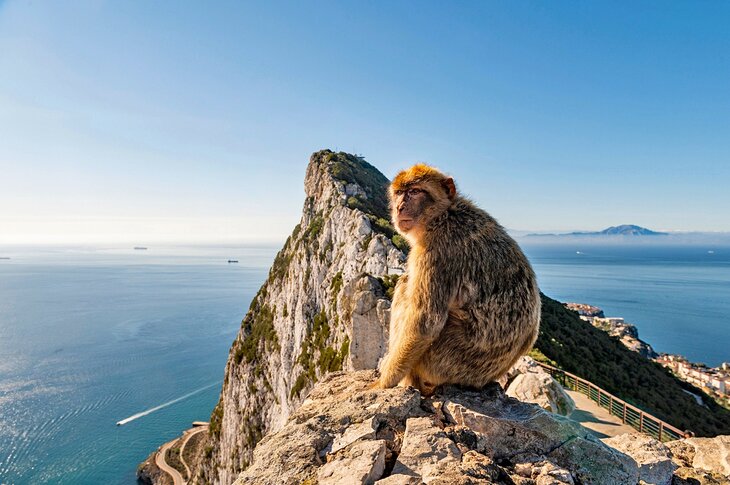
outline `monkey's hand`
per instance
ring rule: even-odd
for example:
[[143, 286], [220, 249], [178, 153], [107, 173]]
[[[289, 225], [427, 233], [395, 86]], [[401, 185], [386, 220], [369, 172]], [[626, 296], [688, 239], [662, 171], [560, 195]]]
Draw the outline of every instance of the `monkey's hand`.
[[385, 388], [379, 378], [377, 380], [367, 386], [368, 391], [369, 390], [378, 390], [385, 389]]
[[377, 390], [386, 388], [382, 385], [382, 383], [381, 374], [379, 370], [377, 370], [376, 369], [377, 377], [374, 382], [371, 383], [367, 385], [367, 389], [370, 390]]

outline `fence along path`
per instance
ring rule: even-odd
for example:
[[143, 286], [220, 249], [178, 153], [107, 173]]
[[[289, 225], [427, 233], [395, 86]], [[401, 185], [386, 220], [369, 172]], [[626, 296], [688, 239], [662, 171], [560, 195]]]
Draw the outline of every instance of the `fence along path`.
[[537, 362], [543, 368], [565, 387], [585, 395], [599, 406], [607, 410], [610, 414], [619, 418], [624, 423], [643, 433], [653, 437], [662, 442], [676, 440], [686, 437], [687, 433], [657, 418], [626, 402], [588, 381], [575, 375], [544, 363]]

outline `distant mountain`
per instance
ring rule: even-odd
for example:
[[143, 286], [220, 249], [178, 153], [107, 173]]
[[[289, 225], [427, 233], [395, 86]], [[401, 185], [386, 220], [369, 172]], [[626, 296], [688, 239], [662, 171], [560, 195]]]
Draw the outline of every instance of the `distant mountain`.
[[621, 225], [617, 226], [612, 226], [601, 231], [589, 232], [575, 232], [559, 234], [528, 234], [528, 236], [618, 236], [661, 236], [668, 235], [668, 233], [655, 231], [636, 225]]

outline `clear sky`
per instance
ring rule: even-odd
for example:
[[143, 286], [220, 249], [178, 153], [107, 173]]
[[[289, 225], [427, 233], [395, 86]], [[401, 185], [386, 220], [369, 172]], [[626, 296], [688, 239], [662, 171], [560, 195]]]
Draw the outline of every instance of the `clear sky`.
[[327, 147], [362, 154], [389, 177], [416, 160], [431, 163], [452, 174], [460, 187], [508, 228], [519, 230], [591, 230], [628, 222], [659, 230], [730, 231], [730, 2], [496, 2], [359, 1], [355, 2], [193, 2], [157, 1], [0, 1], [0, 242], [192, 241], [283, 240], [299, 219], [303, 198], [303, 176], [309, 153]]

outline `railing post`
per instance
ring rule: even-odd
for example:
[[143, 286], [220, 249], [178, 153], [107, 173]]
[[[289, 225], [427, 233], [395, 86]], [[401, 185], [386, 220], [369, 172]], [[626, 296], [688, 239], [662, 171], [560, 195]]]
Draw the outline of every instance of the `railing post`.
[[623, 408], [623, 421], [624, 425], [626, 423], [627, 407], [625, 402], [624, 401]]
[[613, 395], [611, 394], [609, 394], [609, 414], [613, 415]]
[[601, 407], [601, 392], [600, 388], [598, 388], [597, 401], [598, 406]]
[[643, 433], [643, 428], [644, 414], [642, 410], [640, 413], [640, 425], [639, 432]]
[[661, 442], [663, 442], [662, 438], [663, 432], [663, 421], [659, 420], [659, 425], [658, 440]]

